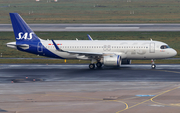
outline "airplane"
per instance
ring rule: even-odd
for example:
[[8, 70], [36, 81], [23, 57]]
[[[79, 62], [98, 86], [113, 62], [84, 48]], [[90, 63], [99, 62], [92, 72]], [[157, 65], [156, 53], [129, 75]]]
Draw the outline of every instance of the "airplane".
[[103, 66], [111, 66], [120, 67], [122, 63], [123, 64], [131, 64], [131, 60], [141, 60], [148, 59], [152, 61], [151, 66], [152, 69], [155, 69], [156, 67], [154, 60], [157, 59], [163, 59], [173, 57], [178, 53], [172, 48], [171, 48], [165, 43], [159, 41], [147, 40], [93, 40], [89, 34], [88, 36], [89, 40], [77, 40], [79, 39], [73, 40], [44, 40], [38, 37], [23, 19], [18, 13], [10, 13], [10, 16], [15, 37], [16, 41], [17, 42], [11, 42], [7, 43], [7, 47], [13, 48], [22, 51], [38, 55], [55, 58], [60, 59], [73, 59], [88, 60], [92, 63], [88, 64], [90, 69], [95, 69], [95, 67], [99, 68]]

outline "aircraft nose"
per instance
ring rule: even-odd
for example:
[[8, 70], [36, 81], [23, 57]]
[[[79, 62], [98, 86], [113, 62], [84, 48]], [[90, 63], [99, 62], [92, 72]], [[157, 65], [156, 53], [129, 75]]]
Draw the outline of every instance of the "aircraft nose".
[[177, 55], [177, 51], [173, 49], [171, 52], [172, 57]]

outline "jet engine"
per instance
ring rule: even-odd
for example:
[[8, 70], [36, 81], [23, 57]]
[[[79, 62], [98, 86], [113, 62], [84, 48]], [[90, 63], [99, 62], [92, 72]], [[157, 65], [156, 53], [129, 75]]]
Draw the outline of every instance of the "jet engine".
[[121, 64], [121, 59], [120, 55], [114, 55], [110, 56], [104, 56], [103, 60], [104, 66], [120, 66]]

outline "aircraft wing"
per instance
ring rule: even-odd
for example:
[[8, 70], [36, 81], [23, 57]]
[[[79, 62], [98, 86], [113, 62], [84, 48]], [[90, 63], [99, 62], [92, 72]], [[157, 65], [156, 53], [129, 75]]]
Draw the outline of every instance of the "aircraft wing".
[[122, 55], [123, 58], [124, 54], [125, 53], [122, 53], [118, 52], [120, 53], [108, 52], [103, 53], [99, 52], [89, 52], [75, 51], [65, 51], [58, 47], [56, 43], [55, 44], [54, 40], [52, 40], [53, 44], [55, 47], [57, 51], [70, 53], [71, 54], [76, 54], [77, 56], [77, 58], [83, 58], [83, 57], [87, 59], [89, 58], [93, 58], [97, 59], [102, 57], [105, 56], [114, 55], [119, 54], [117, 55]]
[[99, 53], [91, 52], [87, 52], [75, 51], [67, 51], [67, 53], [76, 54], [84, 55], [88, 56], [92, 56], [92, 55], [96, 56], [100, 56], [104, 54], [103, 53]]
[[88, 56], [103, 56], [103, 53], [95, 52], [88, 52], [74, 51], [65, 51], [59, 48], [55, 42], [53, 41], [55, 40], [52, 40], [53, 44], [55, 47], [57, 51], [71, 53], [72, 54], [76, 54]]

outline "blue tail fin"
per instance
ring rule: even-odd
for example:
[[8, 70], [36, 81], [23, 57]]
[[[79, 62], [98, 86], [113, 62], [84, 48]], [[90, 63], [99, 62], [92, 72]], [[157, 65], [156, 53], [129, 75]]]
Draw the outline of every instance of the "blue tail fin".
[[21, 41], [30, 42], [28, 41], [33, 42], [37, 42], [37, 41], [39, 42], [40, 40], [38, 36], [36, 36], [36, 35], [26, 23], [21, 16], [17, 13], [10, 13], [10, 16], [13, 28], [16, 41], [17, 42], [23, 42]]

